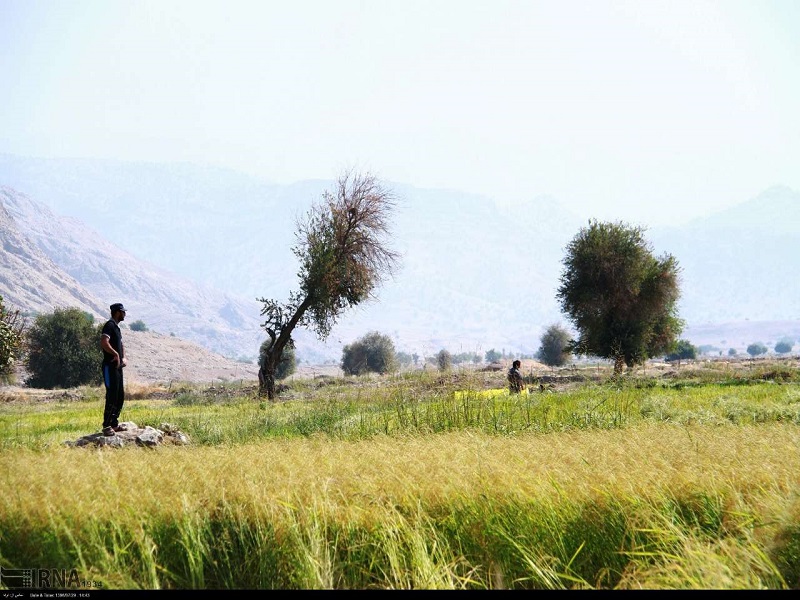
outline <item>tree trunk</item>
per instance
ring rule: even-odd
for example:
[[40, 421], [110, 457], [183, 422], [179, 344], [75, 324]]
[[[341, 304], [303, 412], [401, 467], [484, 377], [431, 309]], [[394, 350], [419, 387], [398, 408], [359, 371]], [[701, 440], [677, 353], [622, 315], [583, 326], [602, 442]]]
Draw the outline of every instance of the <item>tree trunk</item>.
[[274, 366], [268, 358], [265, 362], [266, 363], [259, 368], [258, 376], [259, 380], [259, 395], [263, 396], [265, 394], [267, 395], [269, 400], [272, 401], [275, 399], [275, 378], [274, 374], [275, 370]]
[[625, 361], [624, 356], [617, 356], [615, 359], [614, 366], [613, 377], [617, 378], [621, 375], [625, 365]]

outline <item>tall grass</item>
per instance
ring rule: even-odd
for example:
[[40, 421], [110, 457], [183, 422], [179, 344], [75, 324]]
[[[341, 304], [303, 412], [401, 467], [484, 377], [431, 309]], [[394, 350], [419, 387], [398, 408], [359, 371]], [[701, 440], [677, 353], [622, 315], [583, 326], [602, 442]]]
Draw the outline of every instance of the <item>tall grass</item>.
[[241, 446], [105, 451], [49, 450], [45, 461], [40, 452], [20, 448], [0, 455], [4, 491], [0, 498], [0, 558], [5, 566], [71, 566], [109, 587], [174, 588], [401, 588], [782, 587], [797, 586], [800, 506], [797, 492], [800, 481], [800, 431], [793, 425], [685, 426], [661, 424], [618, 430], [595, 430], [507, 437], [470, 432], [351, 441], [322, 438], [264, 441]]

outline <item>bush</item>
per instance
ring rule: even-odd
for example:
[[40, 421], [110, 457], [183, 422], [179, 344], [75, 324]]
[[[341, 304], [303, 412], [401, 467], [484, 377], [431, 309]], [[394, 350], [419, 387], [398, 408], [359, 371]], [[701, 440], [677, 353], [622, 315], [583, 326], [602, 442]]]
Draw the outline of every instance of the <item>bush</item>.
[[452, 357], [451, 353], [445, 349], [441, 349], [436, 356], [436, 364], [438, 369], [443, 372], [451, 369], [453, 364]]
[[485, 360], [487, 363], [491, 363], [499, 361], [502, 357], [502, 354], [498, 352], [493, 348], [485, 352]]
[[778, 342], [774, 347], [774, 351], [779, 354], [783, 354], [788, 353], [792, 351], [793, 345], [792, 341], [785, 339]]
[[[297, 359], [294, 346], [288, 344], [283, 348], [281, 359], [278, 364], [275, 371], [275, 380], [285, 379], [296, 372]], [[267, 349], [271, 340], [267, 339], [260, 346], [258, 363], [260, 368], [264, 368], [264, 363]]]
[[746, 350], [748, 354], [753, 357], [765, 354], [768, 350], [766, 346], [759, 342], [749, 344]]
[[452, 355], [452, 362], [457, 365], [465, 363], [472, 363], [476, 364], [480, 362], [480, 357], [478, 354], [471, 352], [463, 352], [456, 354]]
[[567, 350], [567, 346], [570, 341], [570, 335], [568, 331], [558, 324], [553, 324], [546, 329], [540, 340], [540, 346], [535, 357], [548, 366], [561, 366], [567, 363], [571, 357], [571, 353]]
[[130, 324], [130, 328], [132, 331], [143, 332], [149, 331], [145, 323], [141, 320], [136, 320]]
[[728, 356], [735, 357], [733, 356], [737, 356], [738, 353], [736, 349], [734, 348], [730, 348], [728, 351]]
[[413, 358], [411, 354], [402, 351], [396, 353], [396, 357], [398, 362], [401, 367], [408, 367], [413, 363]]
[[102, 382], [101, 365], [103, 356], [100, 344], [100, 340], [103, 324], [96, 326], [91, 315], [77, 308], [56, 309], [53, 313], [38, 315], [27, 334], [28, 350], [26, 366], [30, 376], [26, 382], [28, 386], [47, 389], [76, 387], [82, 385], [98, 385]]
[[383, 374], [396, 371], [398, 367], [397, 357], [393, 341], [389, 336], [373, 331], [343, 348], [341, 367], [345, 374], [356, 375], [372, 372]]
[[677, 361], [679, 365], [682, 360], [690, 359], [692, 360], [696, 358], [697, 354], [697, 348], [691, 344], [688, 340], [682, 339], [676, 343], [675, 350], [666, 356], [666, 361], [670, 362]]
[[0, 294], [0, 381], [10, 381], [13, 373], [13, 366], [21, 351], [24, 339], [25, 320], [19, 310], [9, 311], [4, 304], [3, 298]]

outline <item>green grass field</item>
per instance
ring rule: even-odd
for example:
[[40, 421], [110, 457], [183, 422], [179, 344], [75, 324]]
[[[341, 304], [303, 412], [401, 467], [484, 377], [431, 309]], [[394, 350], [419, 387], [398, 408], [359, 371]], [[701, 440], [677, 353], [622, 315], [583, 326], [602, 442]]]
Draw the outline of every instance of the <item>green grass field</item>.
[[531, 393], [510, 397], [502, 388], [502, 375], [417, 373], [383, 378], [298, 380], [273, 404], [257, 396], [251, 387], [231, 384], [221, 390], [186, 385], [169, 394], [141, 391], [127, 400], [121, 419], [152, 427], [168, 421], [190, 436], [192, 444], [182, 447], [104, 449], [67, 447], [64, 442], [99, 430], [103, 391], [91, 388], [46, 401], [0, 396], [0, 567], [76, 569], [81, 579], [104, 589], [792, 589], [800, 587], [800, 372], [796, 364], [784, 363], [736, 371], [721, 367], [615, 381], [597, 377], [542, 390], [531, 381]]

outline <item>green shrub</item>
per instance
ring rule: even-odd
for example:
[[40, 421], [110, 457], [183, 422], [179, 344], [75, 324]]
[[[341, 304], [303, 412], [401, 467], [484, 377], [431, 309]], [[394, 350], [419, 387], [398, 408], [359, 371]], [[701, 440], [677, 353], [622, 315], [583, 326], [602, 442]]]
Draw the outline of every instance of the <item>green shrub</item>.
[[[278, 364], [275, 371], [275, 379], [278, 380], [288, 377], [296, 372], [297, 359], [294, 346], [287, 344], [282, 351], [281, 359]], [[258, 365], [263, 369], [267, 349], [271, 340], [266, 340], [260, 345]]]
[[502, 353], [498, 352], [493, 348], [485, 352], [485, 362], [490, 363], [498, 361], [502, 358]]
[[536, 358], [549, 366], [561, 366], [565, 364], [569, 361], [571, 354], [567, 349], [570, 339], [570, 334], [566, 329], [557, 324], [553, 324], [546, 329], [540, 340], [540, 346], [536, 354]]
[[24, 339], [25, 319], [18, 309], [13, 311], [6, 309], [2, 295], [0, 295], [0, 381], [8, 381], [12, 378], [13, 366], [21, 351]]
[[749, 344], [746, 350], [748, 354], [754, 357], [764, 354], [768, 351], [767, 347], [763, 344], [759, 342]]
[[779, 354], [785, 354], [791, 352], [793, 347], [793, 343], [789, 340], [785, 339], [778, 342], [774, 347], [774, 351]]
[[141, 320], [136, 320], [130, 324], [130, 328], [132, 331], [143, 332], [149, 331], [147, 325]]
[[450, 352], [445, 349], [441, 349], [436, 356], [436, 360], [437, 368], [442, 372], [450, 370], [452, 367], [452, 356]]
[[373, 372], [382, 374], [396, 371], [398, 366], [397, 356], [393, 342], [391, 338], [376, 331], [373, 331], [343, 348], [341, 367], [345, 374], [358, 375], [369, 372]]
[[56, 309], [53, 313], [38, 315], [27, 334], [28, 350], [26, 366], [30, 376], [26, 382], [27, 386], [47, 389], [76, 387], [82, 385], [96, 385], [101, 383], [102, 379], [101, 373], [102, 351], [100, 347], [100, 337], [103, 324], [95, 326], [92, 316], [77, 308]]
[[676, 343], [675, 350], [666, 356], [666, 360], [670, 362], [677, 361], [680, 365], [680, 361], [688, 359], [692, 360], [696, 358], [697, 354], [697, 348], [691, 344], [688, 340], [682, 339]]
[[396, 352], [396, 357], [399, 365], [402, 367], [407, 367], [411, 365], [414, 361], [412, 355], [406, 352]]

